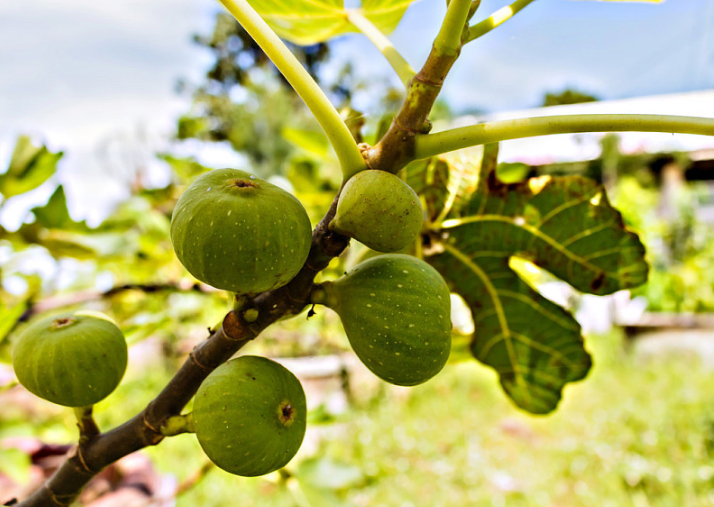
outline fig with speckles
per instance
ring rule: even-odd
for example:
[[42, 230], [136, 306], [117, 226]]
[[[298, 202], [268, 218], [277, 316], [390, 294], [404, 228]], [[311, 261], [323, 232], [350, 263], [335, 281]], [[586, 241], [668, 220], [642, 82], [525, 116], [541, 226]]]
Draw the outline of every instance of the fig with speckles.
[[194, 277], [210, 286], [244, 295], [251, 295], [278, 288], [288, 283], [302, 267], [309, 252], [311, 241], [311, 225], [306, 211], [300, 202], [288, 192], [246, 172], [234, 169], [219, 169], [208, 172], [196, 179], [180, 197], [173, 213], [170, 232], [175, 252], [179, 260]]
[[286, 368], [274, 361], [259, 356], [241, 356], [220, 366], [205, 379], [199, 388], [194, 403], [193, 416], [195, 432], [202, 449], [217, 466], [230, 473], [242, 476], [251, 477], [267, 474], [285, 466], [299, 450], [305, 434], [307, 409], [305, 395], [299, 380]]
[[353, 238], [378, 252], [393, 252], [404, 248], [414, 241], [421, 229], [423, 220], [423, 211], [419, 197], [405, 182], [393, 174], [378, 170], [366, 170], [358, 173], [348, 180], [339, 197], [335, 218], [330, 222], [330, 228], [339, 233]]
[[322, 284], [325, 300], [316, 299], [337, 312], [353, 349], [359, 358], [375, 375], [390, 383], [407, 386], [420, 384], [430, 379], [442, 369], [449, 356], [451, 344], [450, 295], [448, 287], [439, 273], [426, 262], [411, 256], [399, 254], [384, 254], [358, 264], [346, 275], [335, 281]]
[[19, 382], [32, 393], [56, 404], [72, 407], [84, 407], [93, 405], [108, 396], [119, 385], [127, 366], [127, 346], [123, 333], [110, 318], [97, 312], [79, 311], [45, 318], [31, 324], [17, 339], [13, 348], [13, 366]]

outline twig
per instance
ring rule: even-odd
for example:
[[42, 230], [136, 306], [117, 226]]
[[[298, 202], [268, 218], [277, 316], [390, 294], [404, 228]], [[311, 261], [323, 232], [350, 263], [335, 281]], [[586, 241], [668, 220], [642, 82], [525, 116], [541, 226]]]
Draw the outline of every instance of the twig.
[[206, 461], [201, 467], [190, 476], [178, 485], [175, 495], [177, 497], [189, 491], [201, 482], [206, 476], [215, 466], [211, 461]]
[[470, 42], [482, 36], [509, 20], [516, 14], [536, 0], [517, 0], [517, 1], [508, 6], [499, 9], [486, 19], [470, 27], [467, 40], [464, 42]]

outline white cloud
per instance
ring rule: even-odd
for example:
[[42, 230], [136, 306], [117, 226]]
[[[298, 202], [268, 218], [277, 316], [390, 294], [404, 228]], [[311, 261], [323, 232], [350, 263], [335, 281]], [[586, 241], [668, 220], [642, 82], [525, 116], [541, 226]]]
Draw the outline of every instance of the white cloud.
[[85, 218], [104, 214], [108, 205], [120, 198], [125, 190], [121, 184], [126, 175], [116, 173], [118, 164], [105, 164], [96, 154], [103, 143], [130, 133], [124, 153], [136, 149], [137, 141], [132, 138], [140, 127], [153, 139], [172, 135], [177, 116], [188, 108], [188, 98], [176, 96], [175, 85], [179, 78], [199, 79], [209, 60], [208, 55], [191, 42], [192, 34], [209, 32], [220, 5], [212, 0], [124, 0], [117, 2], [89, 0], [25, 0], [0, 2], [0, 99], [0, 167], [4, 166], [10, 155], [15, 138], [20, 134], [29, 133], [55, 150], [63, 150], [66, 154], [60, 164], [59, 180], [66, 184], [75, 216]]

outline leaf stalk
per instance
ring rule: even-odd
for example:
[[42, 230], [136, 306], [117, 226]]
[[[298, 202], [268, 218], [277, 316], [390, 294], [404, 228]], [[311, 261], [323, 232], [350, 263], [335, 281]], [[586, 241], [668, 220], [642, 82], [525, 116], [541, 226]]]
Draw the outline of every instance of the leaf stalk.
[[359, 149], [348, 128], [323, 91], [282, 41], [246, 0], [219, 0], [238, 21], [268, 56], [305, 103], [319, 123], [333, 147], [340, 163], [345, 180], [366, 167]]
[[350, 23], [356, 27], [383, 55], [392, 67], [406, 88], [416, 73], [405, 59], [396, 49], [385, 35], [364, 15], [360, 9], [347, 9], [347, 17]]
[[593, 115], [567, 115], [539, 117], [497, 121], [452, 129], [427, 135], [416, 136], [414, 154], [414, 159], [422, 159], [467, 147], [515, 139], [556, 134], [595, 132], [619, 132], [632, 131], [706, 135], [714, 135], [714, 119], [695, 117], [656, 115], [622, 114], [597, 114]]
[[513, 3], [498, 10], [484, 20], [470, 27], [468, 33], [465, 43], [470, 42], [482, 36], [501, 25], [510, 19], [523, 9], [536, 0], [518, 0]]

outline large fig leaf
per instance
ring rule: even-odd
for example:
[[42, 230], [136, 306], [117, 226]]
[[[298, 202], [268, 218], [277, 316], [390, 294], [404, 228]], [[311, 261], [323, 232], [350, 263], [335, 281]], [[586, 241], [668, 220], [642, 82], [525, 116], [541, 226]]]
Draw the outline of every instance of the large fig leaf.
[[[279, 36], [298, 45], [307, 45], [323, 42], [337, 36], [357, 31], [347, 19], [347, 12], [344, 6], [344, 0], [249, 0], [249, 2]], [[404, 13], [413, 0], [362, 0], [361, 12], [384, 33], [390, 33], [396, 28]]]
[[406, 170], [406, 181], [421, 197], [425, 205], [428, 222], [439, 222], [449, 216], [460, 216], [462, 208], [469, 200], [478, 187], [480, 174], [495, 170], [497, 164], [498, 144], [481, 145], [445, 154], [441, 156], [417, 161], [409, 165]]
[[[465, 168], [445, 159], [430, 176], [440, 175], [425, 195], [446, 208], [440, 212], [441, 220], [434, 220], [435, 207], [429, 211], [433, 255], [427, 259], [439, 270], [454, 291], [462, 296], [473, 313], [475, 328], [471, 349], [474, 356], [497, 371], [506, 392], [519, 407], [533, 413], [548, 413], [556, 408], [566, 384], [584, 378], [592, 362], [584, 347], [579, 325], [567, 311], [547, 300], [517, 276], [508, 263], [513, 256], [525, 259], [563, 279], [582, 292], [604, 295], [638, 285], [646, 281], [647, 271], [643, 247], [636, 235], [626, 229], [619, 214], [610, 204], [603, 188], [594, 181], [581, 177], [533, 178], [519, 183], [505, 184], [497, 180], [492, 157], [482, 157], [477, 165], [485, 168], [476, 188], [463, 184]], [[416, 185], [429, 170], [417, 167], [409, 180]]]
[[7, 171], [0, 175], [0, 192], [6, 199], [37, 188], [55, 173], [56, 166], [63, 154], [62, 152], [52, 153], [44, 146], [35, 146], [28, 136], [20, 136], [17, 141]]

